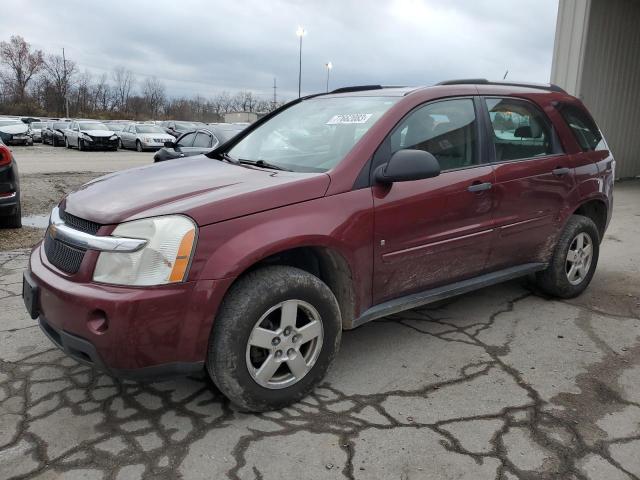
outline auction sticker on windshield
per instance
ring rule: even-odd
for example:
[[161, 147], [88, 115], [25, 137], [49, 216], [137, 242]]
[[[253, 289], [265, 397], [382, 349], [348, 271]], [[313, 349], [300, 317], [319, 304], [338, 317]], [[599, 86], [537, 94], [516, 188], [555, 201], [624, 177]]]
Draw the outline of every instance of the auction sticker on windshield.
[[327, 125], [344, 124], [362, 124], [367, 122], [371, 118], [373, 114], [367, 114], [341, 114], [335, 115], [326, 123]]

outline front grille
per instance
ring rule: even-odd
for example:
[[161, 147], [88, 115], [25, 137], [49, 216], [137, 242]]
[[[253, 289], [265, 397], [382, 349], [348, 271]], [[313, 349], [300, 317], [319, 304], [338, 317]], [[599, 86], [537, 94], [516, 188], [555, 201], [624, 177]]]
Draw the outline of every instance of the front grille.
[[68, 213], [64, 210], [60, 209], [60, 216], [66, 225], [77, 230], [94, 235], [96, 234], [101, 226], [100, 224], [87, 220], [80, 218]]
[[75, 248], [52, 238], [47, 231], [44, 241], [44, 247], [47, 258], [51, 264], [63, 271], [74, 275], [79, 269], [85, 253], [85, 250]]
[[[72, 274], [77, 273], [84, 257], [86, 250], [70, 246], [62, 242], [51, 237], [48, 231], [45, 235], [44, 246], [45, 253], [50, 263], [66, 273]], [[68, 227], [93, 235], [97, 233], [101, 226], [98, 223], [83, 219], [68, 213], [62, 207], [59, 211], [60, 217]]]
[[153, 138], [153, 141], [157, 143], [163, 143], [168, 140], [157, 138]]

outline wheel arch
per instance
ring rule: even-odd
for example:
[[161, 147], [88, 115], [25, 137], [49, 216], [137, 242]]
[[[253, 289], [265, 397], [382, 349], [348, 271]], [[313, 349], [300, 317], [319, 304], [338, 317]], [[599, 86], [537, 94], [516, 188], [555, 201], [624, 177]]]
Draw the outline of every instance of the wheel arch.
[[591, 219], [595, 224], [598, 230], [600, 237], [600, 242], [602, 241], [607, 226], [608, 210], [607, 202], [600, 198], [592, 198], [586, 200], [577, 207], [572, 213], [574, 215], [581, 215]]
[[354, 280], [354, 272], [346, 256], [335, 247], [317, 243], [310, 243], [305, 245], [293, 247], [271, 248], [249, 262], [241, 265], [233, 275], [234, 279], [228, 288], [248, 273], [269, 265], [284, 265], [301, 269], [317, 277], [325, 283], [336, 297], [340, 309], [343, 329], [353, 328], [353, 321], [356, 316], [357, 301]]

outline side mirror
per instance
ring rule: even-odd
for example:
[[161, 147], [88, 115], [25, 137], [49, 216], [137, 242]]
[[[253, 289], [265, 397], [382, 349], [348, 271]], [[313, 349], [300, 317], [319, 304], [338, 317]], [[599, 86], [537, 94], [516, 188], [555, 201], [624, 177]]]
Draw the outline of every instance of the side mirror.
[[164, 143], [164, 147], [169, 148], [174, 148], [176, 147], [176, 143], [173, 141], [165, 141]]
[[408, 149], [403, 149], [394, 153], [388, 163], [377, 168], [374, 174], [375, 181], [382, 184], [390, 184], [396, 182], [411, 181], [435, 177], [440, 174], [440, 166], [437, 159], [430, 153], [422, 150]]

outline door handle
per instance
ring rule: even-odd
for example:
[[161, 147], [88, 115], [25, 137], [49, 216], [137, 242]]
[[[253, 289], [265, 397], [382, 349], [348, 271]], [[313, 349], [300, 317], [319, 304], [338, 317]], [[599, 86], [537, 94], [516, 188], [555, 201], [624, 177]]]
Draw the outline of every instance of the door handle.
[[553, 170], [552, 169], [552, 174], [556, 176], [561, 176], [566, 175], [570, 173], [570, 169], [565, 167], [558, 167]]
[[488, 190], [492, 188], [492, 183], [490, 182], [479, 183], [481, 182], [475, 182], [466, 189], [469, 190], [467, 191], [476, 193]]

